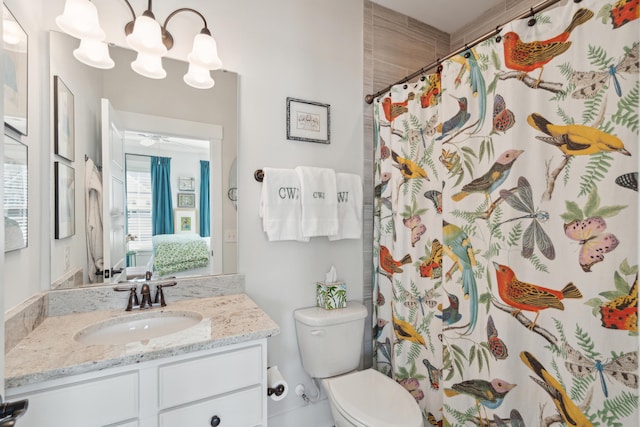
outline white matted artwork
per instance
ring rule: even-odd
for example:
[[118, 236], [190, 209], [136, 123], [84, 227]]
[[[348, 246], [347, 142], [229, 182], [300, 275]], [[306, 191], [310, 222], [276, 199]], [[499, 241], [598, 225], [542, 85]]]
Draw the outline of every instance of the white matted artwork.
[[58, 239], [69, 237], [75, 234], [75, 177], [73, 168], [63, 163], [57, 161], [54, 163], [55, 181], [55, 238]]
[[178, 193], [177, 196], [177, 204], [179, 208], [195, 208], [195, 193]]
[[178, 189], [181, 191], [195, 191], [195, 179], [192, 177], [181, 177], [179, 178]]
[[328, 144], [330, 143], [330, 105], [311, 101], [308, 101], [287, 97], [287, 139]]
[[54, 149], [55, 154], [74, 162], [75, 142], [74, 105], [74, 96], [59, 76], [54, 76]]
[[198, 233], [197, 222], [197, 209], [174, 209], [174, 234], [193, 233]]

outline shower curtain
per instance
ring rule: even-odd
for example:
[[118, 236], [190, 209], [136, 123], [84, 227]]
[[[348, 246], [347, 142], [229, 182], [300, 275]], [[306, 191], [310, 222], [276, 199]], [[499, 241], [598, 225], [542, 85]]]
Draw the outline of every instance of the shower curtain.
[[532, 26], [527, 18], [507, 24], [497, 35], [441, 64], [440, 71], [415, 83], [398, 85], [374, 101], [375, 132], [374, 307], [374, 366], [404, 386], [419, 403], [426, 425], [535, 426], [539, 425], [614, 426], [638, 425], [638, 324], [637, 320], [638, 222], [638, 105], [640, 90], [638, 75], [638, 0], [567, 2], [566, 5], [538, 13]]

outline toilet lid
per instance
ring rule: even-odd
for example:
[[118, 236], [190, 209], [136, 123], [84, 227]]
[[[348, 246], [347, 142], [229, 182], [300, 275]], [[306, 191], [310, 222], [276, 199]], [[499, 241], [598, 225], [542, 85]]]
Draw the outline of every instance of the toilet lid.
[[390, 378], [373, 369], [369, 369], [327, 380], [327, 389], [332, 394], [334, 406], [347, 417], [363, 425], [370, 426], [400, 427], [417, 427], [422, 426], [422, 415], [416, 401], [407, 390]]

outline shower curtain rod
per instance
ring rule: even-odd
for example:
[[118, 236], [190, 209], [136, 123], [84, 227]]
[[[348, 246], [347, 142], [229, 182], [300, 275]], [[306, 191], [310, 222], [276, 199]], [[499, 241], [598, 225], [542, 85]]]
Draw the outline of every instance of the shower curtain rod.
[[[506, 25], [513, 21], [534, 15], [563, 0], [547, 0], [535, 6], [497, 27], [493, 30], [479, 37], [470, 43], [466, 43], [463, 47], [457, 49], [442, 58], [440, 58], [415, 72], [377, 92], [373, 94], [366, 95], [365, 100], [367, 104], [371, 104], [375, 98], [390, 90], [394, 86], [398, 84], [405, 83], [433, 68], [439, 66], [442, 62], [451, 58], [498, 34], [502, 29]], [[572, 0], [576, 3], [578, 3], [582, 0]]]

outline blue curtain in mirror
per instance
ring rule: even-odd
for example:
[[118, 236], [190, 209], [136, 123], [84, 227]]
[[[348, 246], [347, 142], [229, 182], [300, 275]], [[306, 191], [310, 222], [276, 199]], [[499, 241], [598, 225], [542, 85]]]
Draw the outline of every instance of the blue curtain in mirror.
[[200, 195], [199, 200], [200, 212], [199, 216], [200, 228], [200, 234], [202, 237], [206, 237], [210, 236], [210, 165], [209, 161], [200, 160]]
[[151, 156], [151, 174], [152, 196], [152, 235], [165, 234], [171, 234], [174, 232], [172, 194], [170, 176], [170, 164], [171, 158]]

